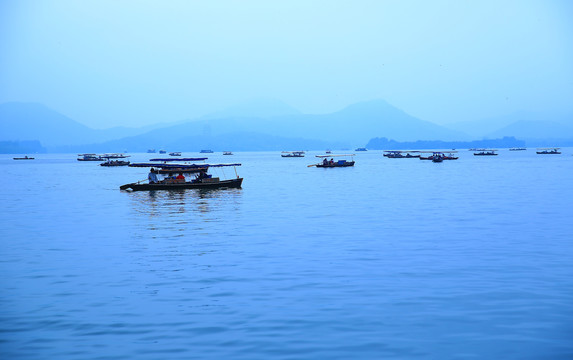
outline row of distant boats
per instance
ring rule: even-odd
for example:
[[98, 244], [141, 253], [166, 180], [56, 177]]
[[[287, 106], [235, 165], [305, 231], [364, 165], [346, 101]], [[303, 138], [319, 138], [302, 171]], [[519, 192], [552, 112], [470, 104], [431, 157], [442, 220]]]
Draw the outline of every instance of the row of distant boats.
[[[201, 152], [199, 153], [214, 153], [214, 151], [209, 149], [204, 149], [199, 151]], [[181, 152], [172, 152], [168, 154], [171, 156], [181, 156]], [[154, 149], [149, 149], [148, 148], [147, 153], [155, 153], [158, 152]], [[233, 155], [231, 151], [225, 151], [224, 150], [223, 155]], [[165, 154], [168, 152], [165, 150], [159, 150], [159, 153], [161, 154]]]

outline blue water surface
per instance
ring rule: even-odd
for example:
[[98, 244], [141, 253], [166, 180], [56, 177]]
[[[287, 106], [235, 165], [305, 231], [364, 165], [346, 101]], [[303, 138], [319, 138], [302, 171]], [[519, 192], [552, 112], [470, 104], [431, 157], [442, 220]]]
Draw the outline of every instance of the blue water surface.
[[[322, 169], [306, 166], [318, 162], [311, 151], [303, 158], [281, 158], [279, 152], [235, 153], [234, 157], [210, 154], [210, 162], [242, 162], [237, 171], [245, 179], [241, 190], [120, 192], [119, 185], [147, 178], [147, 168], [103, 168], [92, 162], [78, 162], [72, 154], [37, 155], [34, 161], [14, 161], [8, 154], [0, 157], [2, 180], [0, 224], [0, 358], [7, 359], [569, 359], [573, 358], [573, 149], [564, 149], [562, 155], [537, 155], [531, 150], [519, 152], [500, 151], [497, 157], [476, 157], [464, 149], [459, 160], [436, 163], [414, 159], [386, 159], [379, 150], [357, 153], [355, 168]], [[131, 161], [148, 161], [149, 154], [132, 154]], [[235, 177], [232, 167], [219, 176]]]

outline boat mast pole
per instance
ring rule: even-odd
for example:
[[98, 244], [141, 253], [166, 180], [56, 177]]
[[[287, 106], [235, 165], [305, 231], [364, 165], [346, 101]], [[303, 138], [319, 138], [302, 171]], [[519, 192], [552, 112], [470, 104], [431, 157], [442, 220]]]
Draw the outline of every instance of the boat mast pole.
[[236, 166], [234, 166], [234, 170], [237, 178], [239, 178], [239, 177], [236, 170]]

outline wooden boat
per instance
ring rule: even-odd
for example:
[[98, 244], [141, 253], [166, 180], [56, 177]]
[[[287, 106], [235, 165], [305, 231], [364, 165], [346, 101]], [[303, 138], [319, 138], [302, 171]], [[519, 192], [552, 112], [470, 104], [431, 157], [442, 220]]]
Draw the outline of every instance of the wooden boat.
[[[347, 167], [351, 167], [355, 165], [355, 160], [348, 161], [343, 159], [334, 161], [333, 157], [352, 157], [356, 154], [341, 154], [339, 155], [317, 155], [315, 156], [324, 160], [320, 163], [308, 165], [308, 167], [327, 168]], [[332, 160], [328, 160], [329, 157]]]
[[510, 148], [509, 151], [524, 151], [528, 149], [523, 147], [519, 147], [517, 148]]
[[[235, 169], [236, 178], [232, 179], [222, 180], [218, 177], [207, 174], [207, 170], [199, 171], [199, 174], [190, 181], [166, 178], [155, 183], [145, 183], [139, 182], [127, 184], [120, 186], [120, 190], [142, 191], [159, 190], [170, 190], [193, 189], [215, 189], [236, 188], [240, 188], [244, 179], [238, 176]], [[205, 166], [209, 168], [213, 168], [231, 166], [241, 166], [241, 164], [201, 164], [197, 166]]]
[[224, 150], [223, 155], [232, 155], [234, 154], [230, 151], [225, 151]]
[[288, 158], [300, 157], [304, 157], [305, 155], [304, 151], [297, 151], [289, 152], [283, 151], [281, 155], [281, 157]]
[[498, 150], [489, 149], [491, 150], [485, 149], [478, 149], [476, 153], [472, 154], [475, 156], [495, 156], [499, 155], [495, 152]]
[[148, 148], [147, 153], [156, 153], [156, 150], [154, 149], [149, 149]]
[[201, 150], [200, 153], [213, 153], [213, 151], [208, 149], [204, 150]]
[[443, 162], [444, 159], [442, 155], [437, 154], [432, 156], [432, 162], [437, 163]]
[[117, 160], [108, 160], [108, 161], [101, 163], [100, 162], [100, 166], [109, 167], [126, 166], [130, 165], [130, 163], [129, 161]]
[[12, 159], [14, 160], [33, 160], [36, 158], [32, 157], [24, 156], [26, 157], [16, 157]]
[[[399, 151], [393, 150], [391, 151], [384, 151], [383, 156], [389, 158], [420, 158], [419, 151]], [[411, 153], [417, 153], [413, 155]]]
[[558, 150], [561, 148], [538, 148], [536, 152], [538, 154], [560, 154], [562, 153]]
[[159, 154], [166, 154], [166, 150], [159, 150]]
[[356, 148], [355, 151], [367, 151], [367, 149], [363, 147], [359, 147], [361, 148]]
[[140, 191], [161, 190], [170, 190], [193, 189], [214, 189], [237, 188], [241, 188], [242, 184], [243, 178], [232, 179], [228, 180], [220, 180], [217, 178], [211, 178], [211, 180], [198, 182], [168, 183], [146, 184], [139, 184], [135, 183], [123, 185], [119, 188], [122, 190]]
[[172, 152], [168, 154], [171, 156], [181, 156], [181, 152]]
[[447, 152], [440, 152], [420, 151], [420, 153], [429, 153], [432, 155], [426, 156], [422, 156], [422, 155], [418, 158], [421, 160], [434, 160], [434, 156], [439, 154], [440, 155], [441, 155], [442, 160], [456, 160], [460, 157], [458, 157], [453, 154], [458, 152], [456, 151], [450, 151], [446, 153]]
[[104, 155], [90, 154], [78, 154], [78, 156], [77, 160], [80, 161], [103, 161], [107, 160], [102, 156]]

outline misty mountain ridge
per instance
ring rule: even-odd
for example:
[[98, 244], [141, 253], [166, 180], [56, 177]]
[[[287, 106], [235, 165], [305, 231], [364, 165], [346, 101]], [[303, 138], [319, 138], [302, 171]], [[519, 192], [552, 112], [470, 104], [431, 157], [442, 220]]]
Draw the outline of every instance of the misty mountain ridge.
[[573, 126], [569, 126], [555, 121], [534, 121], [520, 120], [488, 134], [487, 134], [486, 138], [495, 138], [507, 136], [514, 136], [525, 140], [532, 139], [569, 139], [573, 138]]
[[[371, 138], [383, 137], [397, 141], [466, 141], [476, 139], [457, 129], [475, 127], [475, 122], [452, 124], [454, 128], [441, 126], [414, 117], [382, 100], [373, 100], [356, 103], [329, 114], [305, 114], [277, 100], [267, 99], [258, 99], [198, 118], [169, 124], [160, 124], [139, 128], [116, 128], [101, 130], [92, 129], [40, 104], [30, 103], [10, 103], [0, 104], [0, 140], [9, 141], [38, 140], [51, 151], [55, 149], [59, 151], [77, 149], [84, 145], [106, 151], [106, 146], [113, 147], [113, 151], [144, 151], [149, 148], [168, 148], [177, 151], [196, 151], [204, 147], [220, 150], [276, 150], [277, 146], [286, 149], [302, 147], [308, 149], [364, 146]], [[555, 122], [539, 121], [513, 121], [513, 117], [505, 117], [500, 122], [505, 126], [493, 128], [493, 120], [484, 121], [482, 129], [494, 128], [481, 136], [494, 137], [515, 136], [528, 139], [542, 136], [554, 138], [573, 138], [572, 127]]]
[[45, 146], [49, 147], [67, 145], [76, 145], [103, 142], [144, 133], [156, 128], [158, 124], [139, 128], [116, 127], [105, 129], [93, 129], [41, 104], [24, 102], [10, 102], [0, 104], [0, 141], [29, 141], [38, 140]]
[[[499, 135], [498, 131], [505, 128], [511, 129], [510, 125], [523, 121], [528, 122], [535, 122], [542, 127], [544, 123], [549, 127], [554, 128], [558, 126], [553, 123], [564, 125], [565, 129], [573, 126], [573, 114], [553, 112], [555, 113], [546, 112], [544, 113], [524, 111], [517, 112], [479, 120], [459, 122], [443, 125], [446, 127], [455, 130], [461, 131], [470, 135], [475, 138], [492, 137]], [[513, 136], [520, 137], [521, 133], [526, 138], [540, 138], [543, 136], [538, 136], [532, 127], [532, 131], [526, 134], [524, 133], [525, 129], [519, 130], [518, 127], [513, 128], [518, 132], [514, 134], [507, 134], [503, 136]], [[572, 138], [573, 134], [568, 132], [567, 138]]]
[[279, 100], [271, 98], [257, 98], [241, 103], [230, 106], [220, 111], [216, 111], [200, 117], [199, 119], [210, 119], [235, 118], [241, 118], [245, 117], [250, 118], [270, 118], [279, 116], [294, 115], [298, 115], [302, 114], [299, 110]]

